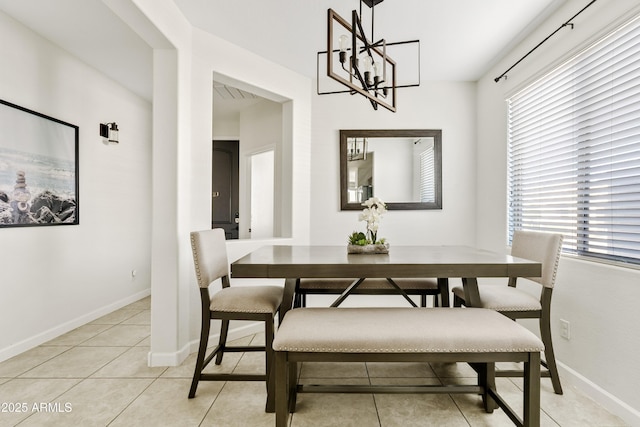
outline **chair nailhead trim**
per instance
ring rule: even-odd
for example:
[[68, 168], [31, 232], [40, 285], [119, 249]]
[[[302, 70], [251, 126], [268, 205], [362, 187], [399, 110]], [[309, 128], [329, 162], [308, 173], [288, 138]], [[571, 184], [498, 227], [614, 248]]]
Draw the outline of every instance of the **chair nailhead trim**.
[[200, 266], [198, 262], [198, 258], [196, 249], [195, 244], [195, 240], [193, 235], [191, 235], [191, 244], [193, 256], [196, 275], [197, 281], [199, 286], [202, 287], [200, 284], [201, 284], [202, 278], [200, 268]]

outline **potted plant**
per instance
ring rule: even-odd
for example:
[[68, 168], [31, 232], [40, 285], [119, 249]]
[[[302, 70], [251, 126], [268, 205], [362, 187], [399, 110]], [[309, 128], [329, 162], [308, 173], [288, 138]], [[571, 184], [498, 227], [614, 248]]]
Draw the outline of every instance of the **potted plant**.
[[385, 203], [377, 197], [371, 197], [361, 205], [365, 206], [359, 217], [359, 221], [366, 221], [366, 233], [355, 231], [348, 237], [348, 253], [379, 254], [386, 254], [389, 250], [389, 245], [384, 238], [378, 239], [378, 231], [380, 222], [383, 214], [387, 212]]

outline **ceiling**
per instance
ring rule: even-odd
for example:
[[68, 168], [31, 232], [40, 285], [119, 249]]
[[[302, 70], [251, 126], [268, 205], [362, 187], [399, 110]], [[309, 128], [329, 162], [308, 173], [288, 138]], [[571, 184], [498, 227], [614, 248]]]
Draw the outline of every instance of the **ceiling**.
[[262, 101], [267, 101], [256, 95], [243, 90], [214, 81], [213, 86], [213, 118], [214, 122], [232, 121], [237, 119], [239, 115], [243, 110], [252, 106]]
[[[476, 81], [502, 56], [566, 0], [387, 0], [375, 6], [375, 39], [384, 38], [389, 42], [420, 39], [421, 80]], [[327, 8], [333, 8], [339, 15], [349, 18], [351, 10], [359, 7], [358, 0], [317, 0], [311, 1], [289, 0], [246, 0], [240, 1], [218, 0], [173, 0], [193, 25], [302, 74], [314, 78], [316, 71], [316, 52], [326, 49]], [[146, 99], [151, 99], [152, 53], [150, 47], [107, 6], [108, 0], [0, 0], [0, 9], [10, 16]], [[365, 7], [363, 22], [366, 32], [370, 31], [369, 9]]]

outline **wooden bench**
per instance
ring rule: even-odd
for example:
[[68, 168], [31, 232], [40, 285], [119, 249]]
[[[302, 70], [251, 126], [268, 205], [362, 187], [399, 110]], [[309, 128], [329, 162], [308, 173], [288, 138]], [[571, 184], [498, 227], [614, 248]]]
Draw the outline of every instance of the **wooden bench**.
[[[473, 393], [482, 395], [485, 410], [491, 413], [496, 406], [500, 406], [515, 424], [521, 426], [540, 426], [540, 352], [545, 348], [540, 339], [519, 324], [492, 310], [477, 308], [298, 308], [289, 311], [280, 325], [273, 343], [275, 354], [275, 377], [276, 427], [287, 426], [289, 412], [294, 412], [297, 392], [417, 393]], [[400, 386], [297, 385], [297, 362], [331, 362], [469, 362], [478, 373], [478, 386], [451, 385], [437, 386], [430, 385]], [[524, 362], [524, 407], [522, 420], [497, 392], [495, 385], [495, 362]]]

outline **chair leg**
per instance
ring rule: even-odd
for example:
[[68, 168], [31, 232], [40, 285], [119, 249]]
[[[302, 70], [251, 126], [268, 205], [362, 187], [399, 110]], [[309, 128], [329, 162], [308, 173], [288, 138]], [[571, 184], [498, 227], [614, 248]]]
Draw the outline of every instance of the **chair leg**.
[[458, 296], [454, 294], [454, 298], [453, 305], [454, 307], [458, 307], [458, 308], [463, 306], [464, 304], [464, 300], [459, 297]]
[[543, 341], [545, 348], [544, 352], [546, 363], [555, 393], [562, 396], [563, 392], [557, 368], [551, 335], [549, 314], [548, 312], [544, 313], [540, 318], [540, 326], [541, 340]]
[[222, 361], [224, 354], [228, 332], [229, 324], [229, 320], [222, 320], [219, 342], [218, 351], [215, 362], [216, 365], [220, 365]]
[[197, 357], [196, 364], [193, 377], [191, 386], [188, 397], [190, 398], [194, 398], [204, 364], [208, 342], [208, 340], [210, 329], [210, 324], [211, 320], [208, 318], [203, 318], [202, 323], [199, 349]]
[[427, 307], [427, 298], [426, 294], [422, 294], [421, 297], [421, 307]]
[[272, 315], [269, 318], [265, 320], [265, 369], [267, 397], [266, 412], [271, 413], [275, 412], [275, 360], [273, 347], [274, 331], [274, 319]]
[[294, 296], [293, 308], [300, 308], [302, 305], [302, 300], [300, 292], [296, 292]]

